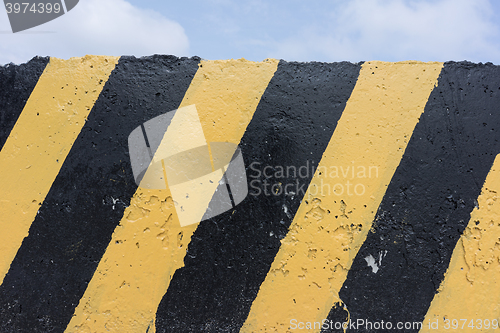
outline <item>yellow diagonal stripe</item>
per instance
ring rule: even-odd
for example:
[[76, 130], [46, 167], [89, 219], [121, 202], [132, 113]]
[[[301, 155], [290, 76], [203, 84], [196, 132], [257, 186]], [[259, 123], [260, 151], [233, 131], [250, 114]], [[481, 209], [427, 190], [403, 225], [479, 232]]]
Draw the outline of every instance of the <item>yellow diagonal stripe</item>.
[[30, 226], [62, 166], [75, 140], [79, 134], [105, 83], [119, 58], [98, 56], [88, 56], [81, 58], [73, 58], [66, 60], [51, 58], [40, 78], [0, 153], [0, 210], [1, 214], [0, 225], [0, 284], [1, 284], [23, 240], [28, 234]]
[[402, 157], [415, 126], [435, 85], [443, 63], [426, 63], [408, 62], [396, 63], [368, 62], [363, 65], [358, 80], [310, 185], [268, 274], [253, 304], [241, 332], [293, 332], [300, 328], [305, 328], [302, 332], [320, 332], [319, 326], [308, 330], [305, 323], [321, 322], [335, 303], [340, 301], [338, 294], [354, 258], [367, 235], [387, 187]]
[[473, 210], [469, 223], [455, 248], [445, 277], [427, 312], [422, 328], [419, 332], [442, 332], [446, 331], [475, 332], [496, 332], [500, 327], [500, 193], [500, 155], [497, 155], [483, 186], [481, 193], [477, 200], [478, 206]]
[[[198, 224], [180, 227], [169, 189], [163, 190], [152, 190], [139, 188], [131, 200], [131, 204], [126, 210], [98, 267], [65, 332], [147, 332], [153, 332], [156, 309], [167, 289], [174, 272], [182, 266], [187, 246]], [[262, 95], [277, 68], [278, 61], [270, 60], [258, 63], [241, 60], [202, 61], [198, 70], [180, 106], [196, 105], [204, 133], [207, 142], [230, 142], [238, 144], [256, 109]]]

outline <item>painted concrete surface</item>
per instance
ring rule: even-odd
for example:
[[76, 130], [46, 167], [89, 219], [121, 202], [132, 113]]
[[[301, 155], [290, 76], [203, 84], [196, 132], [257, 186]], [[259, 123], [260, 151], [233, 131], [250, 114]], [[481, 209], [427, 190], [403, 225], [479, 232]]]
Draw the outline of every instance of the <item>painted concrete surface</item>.
[[[0, 67], [0, 217], [0, 332], [440, 332], [450, 330], [489, 332], [498, 329], [500, 316], [497, 298], [500, 239], [497, 203], [500, 142], [500, 67], [489, 64], [420, 62], [300, 63], [269, 59], [257, 63], [244, 60], [207, 60], [158, 55], [144, 58], [92, 56], [71, 59], [35, 58], [27, 64]], [[139, 182], [131, 161], [130, 134], [143, 132], [144, 174]], [[236, 173], [227, 162], [240, 155], [244, 167]], [[220, 155], [221, 143], [232, 149]], [[151, 128], [160, 128], [153, 141]]]

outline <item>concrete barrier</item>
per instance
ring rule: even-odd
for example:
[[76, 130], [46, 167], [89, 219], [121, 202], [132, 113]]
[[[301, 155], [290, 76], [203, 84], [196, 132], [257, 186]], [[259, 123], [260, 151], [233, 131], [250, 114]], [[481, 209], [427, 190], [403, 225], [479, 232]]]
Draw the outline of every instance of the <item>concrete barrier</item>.
[[35, 58], [26, 64], [0, 67], [0, 307], [0, 332], [359, 332], [385, 331], [426, 332], [459, 329], [474, 332], [498, 328], [500, 315], [496, 278], [500, 272], [500, 206], [496, 202], [500, 179], [500, 67], [489, 64], [420, 62], [298, 63], [268, 59], [259, 63], [242, 60], [211, 61], [157, 55], [145, 58], [92, 56], [71, 59]]

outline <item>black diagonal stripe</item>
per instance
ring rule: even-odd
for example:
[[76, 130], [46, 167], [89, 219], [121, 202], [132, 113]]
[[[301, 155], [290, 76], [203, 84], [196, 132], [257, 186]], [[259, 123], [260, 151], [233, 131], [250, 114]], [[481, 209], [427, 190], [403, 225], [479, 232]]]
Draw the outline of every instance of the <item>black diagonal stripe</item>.
[[[352, 321], [362, 320], [397, 323], [422, 321], [447, 269], [454, 247], [468, 223], [471, 212], [495, 157], [500, 151], [500, 67], [489, 64], [446, 63], [439, 79], [439, 84], [431, 94], [422, 116], [412, 136], [402, 160], [389, 186], [377, 213], [373, 228], [357, 255], [340, 294], [341, 299], [345, 302]], [[378, 261], [382, 253], [380, 268], [375, 274], [364, 259], [371, 255]], [[335, 321], [344, 314], [336, 309], [327, 319]], [[377, 331], [358, 327], [348, 331], [355, 332]], [[419, 329], [411, 329], [404, 332], [417, 332]]]
[[49, 57], [35, 57], [26, 64], [18, 65], [9, 64], [4, 66], [0, 66], [0, 150], [1, 150], [21, 113], [27, 101], [45, 68], [49, 61]]
[[132, 130], [146, 121], [178, 107], [198, 67], [199, 58], [181, 59], [171, 56], [155, 56], [146, 58], [123, 57], [113, 71], [82, 130], [64, 163], [43, 204], [0, 289], [0, 332], [60, 332], [64, 331], [97, 266], [126, 207], [137, 188], [130, 165], [128, 150], [128, 137]]
[[[339, 120], [359, 74], [360, 64], [342, 63], [329, 64], [319, 63], [288, 63], [282, 61], [270, 82], [242, 139], [240, 146], [246, 167], [250, 193], [246, 199], [232, 210], [201, 223], [192, 237], [185, 260], [185, 266], [175, 273], [167, 292], [158, 308], [156, 320], [156, 332], [197, 332], [236, 331], [243, 325], [261, 284], [264, 280], [279, 248], [281, 240], [286, 234], [315, 170]], [[286, 166], [303, 172], [295, 177], [290, 168], [287, 178]], [[285, 174], [280, 176], [277, 166], [284, 166]]]

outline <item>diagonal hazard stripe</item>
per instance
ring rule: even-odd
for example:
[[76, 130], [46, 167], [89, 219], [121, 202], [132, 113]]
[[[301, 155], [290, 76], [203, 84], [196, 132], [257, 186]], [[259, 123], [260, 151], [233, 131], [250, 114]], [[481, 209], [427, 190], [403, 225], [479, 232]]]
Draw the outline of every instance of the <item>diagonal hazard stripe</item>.
[[428, 310], [420, 332], [431, 332], [458, 329], [462, 332], [493, 331], [499, 327], [500, 301], [500, 296], [497, 292], [498, 288], [498, 277], [500, 273], [500, 202], [499, 198], [500, 188], [500, 155], [497, 156], [483, 186], [481, 193], [477, 200], [478, 206], [472, 211], [469, 223], [454, 249], [450, 263], [444, 279]]
[[[414, 62], [396, 63], [368, 62], [363, 65], [355, 87], [312, 180], [305, 198], [302, 202], [267, 276], [261, 287], [241, 332], [288, 332], [298, 328], [297, 322], [320, 322], [327, 317], [329, 311], [335, 302], [340, 302], [339, 293], [353, 259], [367, 235], [380, 202], [405, 150], [410, 137], [442, 68], [442, 63], [418, 63]], [[320, 326], [306, 331], [319, 332]]]
[[[358, 252], [340, 292], [340, 297], [345, 304], [352, 322], [392, 322], [395, 328], [397, 323], [413, 323], [422, 322], [448, 267], [453, 250], [466, 227], [484, 182], [496, 156], [500, 151], [500, 133], [496, 130], [500, 125], [498, 114], [500, 95], [487, 87], [500, 87], [500, 68], [491, 64], [449, 63], [444, 64], [436, 87], [432, 92], [398, 167], [379, 207], [370, 233]], [[334, 320], [340, 311], [333, 309], [328, 318]], [[419, 330], [412, 325], [411, 331]], [[351, 327], [348, 331], [357, 331]]]
[[4, 66], [0, 66], [0, 150], [2, 148], [31, 94], [50, 59], [49, 57], [35, 57], [27, 63], [16, 66], [11, 64]]
[[[113, 234], [112, 239], [65, 332], [99, 332], [105, 329], [122, 332], [152, 332], [157, 307], [166, 291], [174, 272], [182, 266], [187, 246], [198, 224], [181, 227], [177, 216], [169, 189], [157, 190], [138, 188], [131, 200], [131, 205], [125, 210], [123, 218]], [[201, 125], [207, 142], [230, 142], [238, 144], [263, 94], [277, 67], [278, 61], [271, 60], [258, 63], [238, 60], [229, 61], [202, 61], [180, 106], [196, 105]]]
[[181, 58], [155, 55], [138, 59], [134, 57], [121, 57], [111, 74], [51, 187], [30, 228], [29, 236], [25, 238], [0, 288], [0, 321], [6, 323], [11, 331], [45, 332], [50, 330], [60, 332], [65, 330], [110, 241], [112, 233], [123, 216], [124, 210], [137, 188], [130, 163], [127, 140], [132, 130], [146, 121], [178, 107], [198, 67], [199, 58]]
[[87, 117], [117, 61], [117, 57], [86, 57], [81, 59], [63, 60], [52, 58], [41, 76], [24, 109], [0, 153], [0, 184], [0, 209], [2, 216], [0, 223], [0, 254], [0, 283], [2, 282], [23, 240], [28, 234], [28, 230], [77, 137], [85, 123]]
[[156, 319], [156, 332], [188, 331], [193, 332], [216, 331], [222, 328], [228, 331], [236, 331], [242, 326], [257, 292], [279, 248], [280, 238], [284, 237], [303, 196], [341, 115], [359, 74], [360, 65], [348, 63], [327, 64], [323, 63], [290, 63], [282, 61], [267, 88], [254, 115], [241, 140], [240, 147], [245, 162], [250, 194], [234, 209], [201, 223], [192, 237], [185, 260], [185, 266], [176, 271], [169, 287], [158, 308]]

